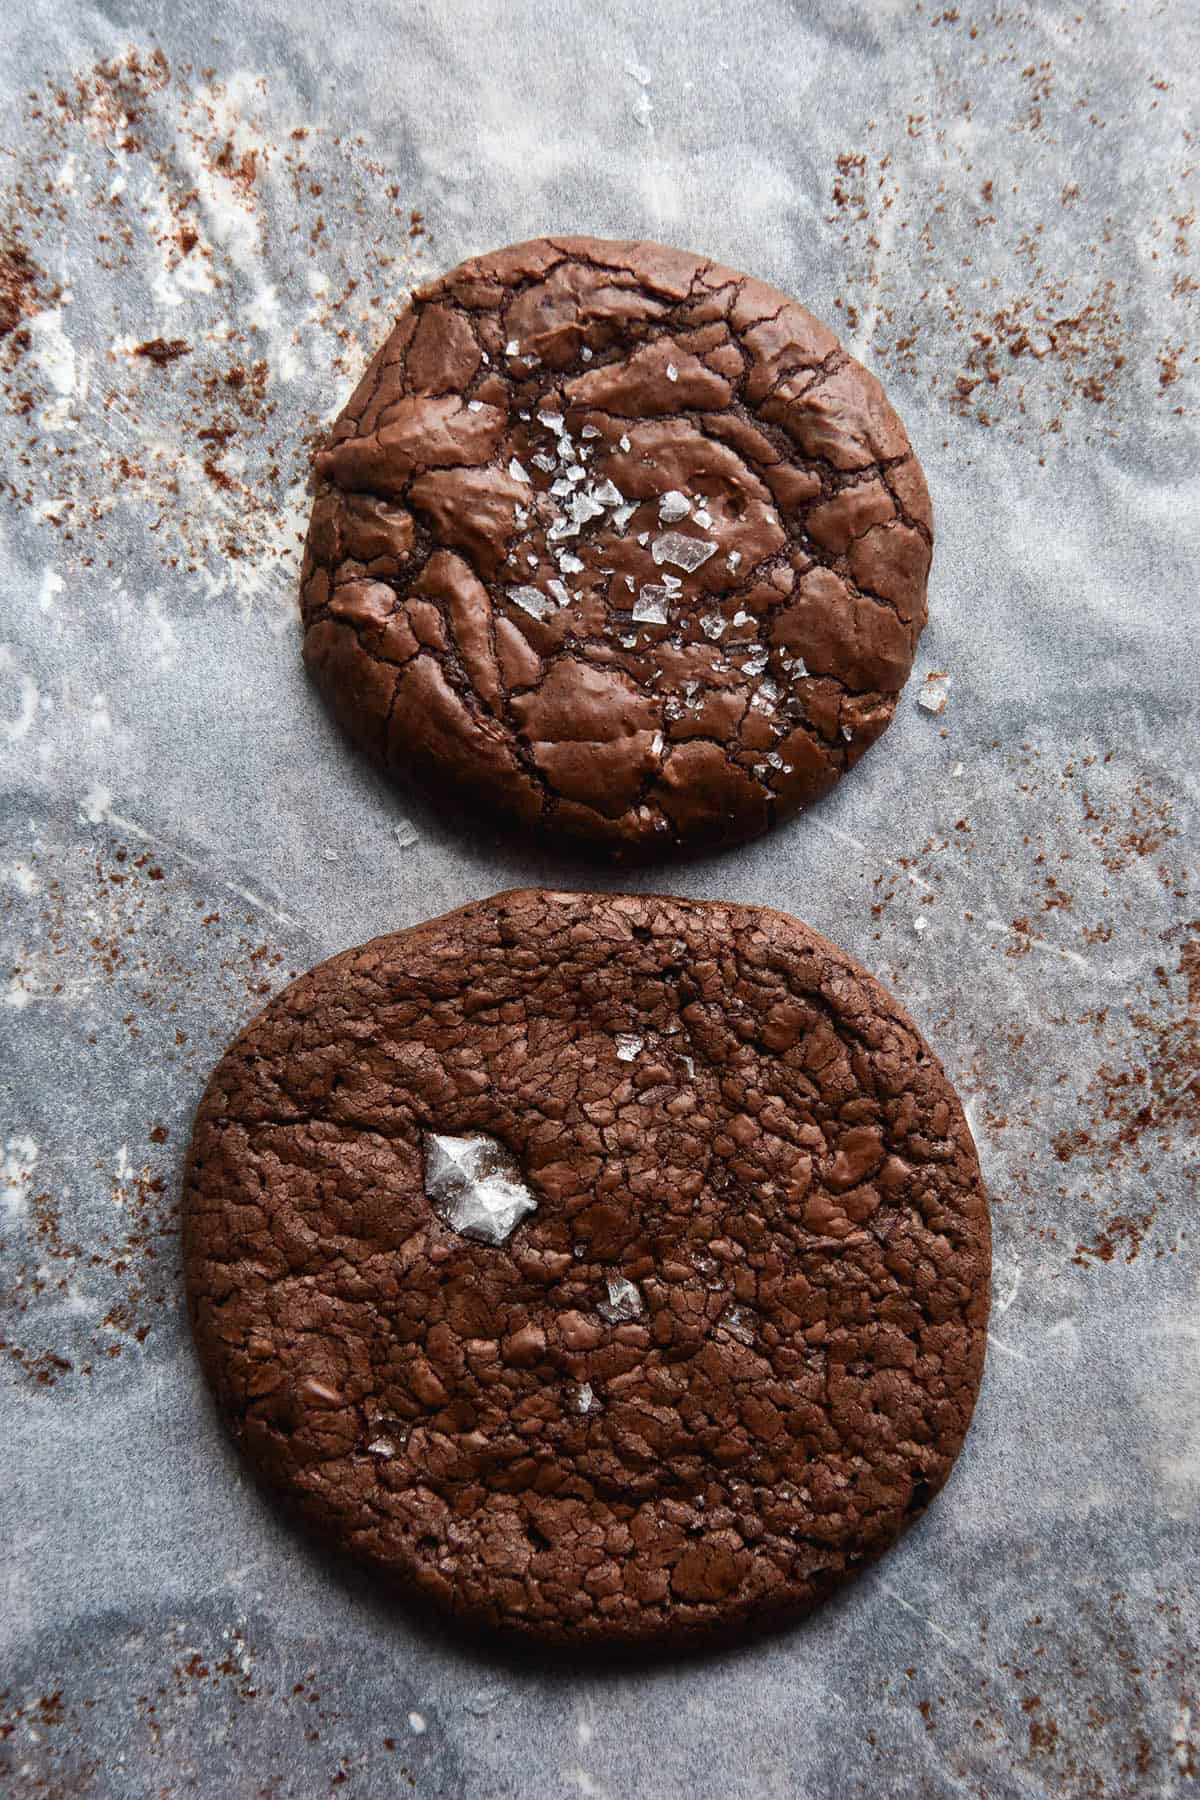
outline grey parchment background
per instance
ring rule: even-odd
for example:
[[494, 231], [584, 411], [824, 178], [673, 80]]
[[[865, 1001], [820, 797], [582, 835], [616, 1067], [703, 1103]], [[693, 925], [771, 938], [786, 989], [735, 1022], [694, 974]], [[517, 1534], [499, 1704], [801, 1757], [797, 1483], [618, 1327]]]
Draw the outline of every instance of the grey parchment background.
[[[0, 1472], [0, 1787], [12, 1795], [840, 1796], [1185, 1794], [1197, 1782], [1200, 1337], [1196, 1264], [1198, 909], [1192, 893], [1198, 551], [1195, 221], [1200, 36], [1194, 4], [990, 7], [733, 0], [286, 5], [17, 2], [0, 22], [3, 452], [0, 752], [3, 756]], [[885, 378], [926, 466], [940, 530], [922, 658], [887, 740], [825, 804], [763, 844], [636, 882], [792, 909], [879, 971], [915, 1013], [965, 1096], [995, 1205], [993, 1336], [978, 1417], [952, 1484], [882, 1566], [805, 1627], [737, 1651], [634, 1671], [519, 1661], [461, 1646], [311, 1554], [243, 1477], [197, 1377], [180, 1300], [175, 1192], [191, 1114], [218, 1049], [289, 973], [359, 940], [515, 883], [619, 884], [508, 841], [485, 841], [375, 780], [339, 738], [301, 677], [294, 596], [307, 455], [411, 281], [498, 242], [572, 229], [681, 242], [794, 290]], [[914, 704], [929, 669], [954, 677], [941, 719]], [[162, 364], [134, 351], [156, 337], [187, 346]]]

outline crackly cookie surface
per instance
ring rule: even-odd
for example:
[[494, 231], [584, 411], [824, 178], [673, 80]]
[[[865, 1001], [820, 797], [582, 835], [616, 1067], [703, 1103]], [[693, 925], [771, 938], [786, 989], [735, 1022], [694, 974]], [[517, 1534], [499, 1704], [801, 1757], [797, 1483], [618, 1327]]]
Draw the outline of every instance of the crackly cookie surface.
[[891, 1541], [944, 1483], [967, 1429], [981, 1373], [988, 1299], [989, 1224], [976, 1155], [957, 1097], [910, 1021], [876, 982], [825, 939], [783, 914], [711, 902], [524, 891], [508, 893], [336, 957], [295, 982], [246, 1028], [216, 1069], [197, 1116], [186, 1179], [185, 1260], [195, 1335], [207, 1372], [244, 1451], [329, 1539], [467, 1620], [555, 1641], [687, 1641], [760, 1617], [802, 1612]]
[[649, 243], [565, 238], [533, 241], [470, 260], [413, 296], [354, 393], [316, 464], [317, 489], [301, 578], [305, 661], [345, 729], [385, 767], [516, 823], [627, 854], [730, 843], [758, 834], [824, 793], [888, 726], [923, 624], [932, 534], [928, 491], [903, 429], [880, 386], [812, 315], [773, 288], [703, 258]]

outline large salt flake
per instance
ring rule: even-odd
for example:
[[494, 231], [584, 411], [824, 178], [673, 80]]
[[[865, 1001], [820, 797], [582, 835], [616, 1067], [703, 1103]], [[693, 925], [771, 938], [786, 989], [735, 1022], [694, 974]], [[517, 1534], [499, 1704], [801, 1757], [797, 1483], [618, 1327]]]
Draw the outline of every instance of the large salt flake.
[[698, 568], [716, 552], [718, 545], [716, 541], [694, 538], [680, 532], [671, 531], [661, 534], [655, 539], [651, 548], [652, 556], [656, 566], [668, 562], [689, 572]]
[[[555, 611], [554, 603], [537, 588], [526, 584], [508, 587], [508, 596], [511, 601], [535, 619], [544, 620]], [[536, 557], [532, 559], [536, 565]]]
[[599, 1302], [597, 1310], [608, 1323], [615, 1324], [637, 1318], [644, 1310], [644, 1303], [637, 1285], [622, 1277], [609, 1275], [607, 1283], [608, 1300]]
[[430, 1202], [444, 1222], [464, 1236], [494, 1246], [504, 1243], [526, 1215], [536, 1210], [537, 1202], [520, 1178], [516, 1162], [504, 1146], [484, 1132], [463, 1136], [428, 1133], [425, 1140], [424, 1186]]

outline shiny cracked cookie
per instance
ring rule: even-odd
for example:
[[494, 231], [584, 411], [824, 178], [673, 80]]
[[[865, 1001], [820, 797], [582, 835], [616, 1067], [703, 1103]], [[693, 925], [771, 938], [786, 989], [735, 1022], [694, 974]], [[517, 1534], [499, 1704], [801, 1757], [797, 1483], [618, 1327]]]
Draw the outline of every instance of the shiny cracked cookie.
[[222, 1408], [247, 1456], [328, 1541], [467, 1622], [557, 1643], [684, 1642], [805, 1611], [890, 1544], [945, 1483], [969, 1424], [983, 1364], [990, 1255], [988, 1212], [974, 1147], [957, 1097], [914, 1026], [882, 987], [833, 945], [783, 913], [659, 897], [523, 892], [502, 895], [338, 956], [293, 983], [248, 1026], [217, 1066], [197, 1116], [185, 1182], [185, 1267], [197, 1346]]
[[626, 857], [729, 844], [758, 835], [826, 792], [888, 726], [923, 628], [933, 520], [921, 468], [879, 383], [802, 307], [767, 285], [697, 256], [649, 243], [563, 238], [534, 241], [471, 260], [413, 295], [316, 459], [316, 491], [301, 579], [305, 661], [343, 727], [385, 768], [484, 814]]

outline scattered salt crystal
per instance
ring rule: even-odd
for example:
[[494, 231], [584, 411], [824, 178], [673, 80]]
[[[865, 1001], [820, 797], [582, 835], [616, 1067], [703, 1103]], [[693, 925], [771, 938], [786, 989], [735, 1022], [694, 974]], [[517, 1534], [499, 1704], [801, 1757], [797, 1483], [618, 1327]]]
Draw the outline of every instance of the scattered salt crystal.
[[631, 593], [635, 587], [635, 578], [630, 575], [626, 575], [624, 579], [627, 588]]
[[556, 471], [557, 464], [555, 459], [540, 452], [533, 455], [531, 459], [535, 467], [539, 468], [544, 472], [552, 474]]
[[617, 1034], [615, 1040], [618, 1060], [625, 1062], [633, 1061], [642, 1049], [644, 1041], [642, 1037], [631, 1034]]
[[760, 675], [765, 670], [768, 660], [768, 654], [766, 650], [760, 647], [755, 649], [746, 659], [742, 666], [743, 673], [753, 676]]
[[575, 484], [581, 483], [587, 479], [587, 469], [579, 463], [573, 463], [567, 467], [566, 473], [568, 481]]
[[590, 1384], [584, 1383], [579, 1385], [575, 1391], [573, 1402], [576, 1411], [585, 1415], [591, 1409], [594, 1403], [594, 1393]]
[[484, 1132], [459, 1137], [428, 1132], [425, 1143], [424, 1186], [432, 1205], [444, 1222], [465, 1237], [496, 1246], [506, 1241], [524, 1216], [536, 1210], [538, 1204], [520, 1178], [515, 1160], [504, 1146]]
[[628, 649], [636, 647], [638, 639], [636, 634], [622, 634], [619, 640], [622, 646]]
[[939, 671], [934, 671], [925, 677], [923, 688], [917, 698], [917, 704], [923, 710], [933, 715], [940, 715], [945, 710], [953, 678], [949, 674]]
[[609, 1276], [607, 1280], [608, 1301], [599, 1303], [598, 1311], [607, 1322], [614, 1324], [638, 1317], [645, 1309], [639, 1290], [636, 1285], [622, 1277]]
[[550, 487], [551, 494], [559, 498], [566, 498], [573, 493], [572, 485], [565, 476], [560, 476]]
[[556, 578], [548, 581], [547, 586], [550, 592], [562, 607], [569, 605], [573, 597], [568, 589], [562, 581]]
[[[589, 423], [584, 425], [581, 429], [580, 436], [585, 439], [598, 438], [601, 434], [599, 428]], [[590, 352], [585, 351], [585, 355], [590, 356]]]
[[528, 553], [526, 557], [527, 565], [532, 568], [537, 568], [538, 564], [538, 557], [532, 553]]
[[847, 742], [853, 741], [853, 729], [843, 723], [840, 728], [840, 733], [843, 739]]
[[638, 534], [637, 540], [640, 546], [645, 547], [649, 544], [649, 531]]
[[563, 574], [576, 574], [584, 571], [585, 563], [578, 557], [569, 551], [557, 551], [557, 559], [560, 570]]
[[[520, 585], [508, 588], [508, 595], [511, 601], [535, 619], [544, 620], [551, 615], [554, 609], [550, 601], [537, 588], [526, 585]], [[529, 561], [536, 566], [536, 557], [530, 557]]]
[[511, 357], [519, 354], [519, 342], [516, 340], [509, 340], [505, 346], [505, 355]]
[[418, 842], [418, 834], [412, 823], [408, 819], [402, 818], [394, 822], [393, 829], [393, 835], [399, 847], [403, 849], [410, 848]]
[[593, 351], [586, 345], [581, 348], [581, 354], [582, 360], [589, 363], [593, 358]]
[[709, 512], [704, 507], [699, 507], [694, 510], [693, 517], [695, 522], [703, 528], [711, 528], [713, 524], [713, 519]]
[[728, 569], [732, 572], [736, 571], [742, 559], [742, 553], [735, 551], [730, 551], [726, 559]]
[[389, 1440], [380, 1436], [367, 1445], [368, 1453], [386, 1460], [395, 1456], [395, 1445]]
[[514, 505], [514, 519], [517, 524], [522, 525], [527, 523], [529, 516], [527, 509], [516, 503]]
[[753, 1341], [755, 1333], [754, 1315], [747, 1309], [734, 1304], [725, 1310], [720, 1322], [729, 1333], [743, 1343], [747, 1344]]
[[782, 758], [777, 752], [773, 751], [768, 753], [765, 759], [768, 766], [776, 770], [783, 770], [785, 766]]
[[632, 610], [633, 621], [644, 623], [666, 624], [668, 619], [667, 605], [668, 593], [666, 589], [655, 585], [646, 585], [641, 588]]
[[657, 755], [661, 754], [665, 745], [664, 737], [661, 731], [657, 731], [653, 736], [650, 748], [652, 754]]
[[669, 490], [660, 496], [658, 508], [660, 520], [666, 523], [673, 523], [687, 516], [691, 509], [690, 502], [687, 495], [678, 490]]
[[413, 1711], [408, 1714], [408, 1722], [410, 1730], [417, 1735], [425, 1734], [426, 1728], [426, 1721], [420, 1713]]
[[518, 459], [514, 457], [509, 461], [509, 476], [514, 480], [528, 484], [530, 480], [528, 473]]
[[952, 777], [956, 778], [962, 775], [964, 766], [961, 761], [955, 764], [951, 772]]
[[628, 453], [631, 448], [631, 441], [627, 434], [623, 434], [619, 440], [619, 446], [622, 451]]
[[472, 400], [468, 402], [468, 410], [474, 413], [482, 410], [483, 403], [477, 400]]
[[779, 689], [776, 683], [768, 678], [761, 682], [752, 699], [751, 704], [752, 710], [767, 711], [772, 710], [779, 697]]
[[919, 933], [925, 931], [928, 927], [928, 920], [923, 916], [918, 916], [914, 921], [914, 930]]
[[720, 638], [726, 628], [726, 620], [720, 612], [711, 612], [700, 616], [700, 626], [706, 637], [714, 641]]
[[563, 433], [565, 421], [562, 414], [550, 412], [540, 412], [536, 415], [539, 421], [557, 436]]
[[657, 566], [667, 561], [689, 572], [698, 568], [714, 554], [718, 547], [716, 541], [693, 538], [678, 532], [667, 532], [656, 538], [652, 547], [652, 557]]
[[739, 626], [754, 623], [753, 616], [743, 610], [739, 610], [734, 614], [732, 622], [735, 626]]
[[685, 1068], [687, 1074], [689, 1078], [693, 1078], [695, 1071], [694, 1061], [690, 1056], [681, 1054], [680, 1059]]
[[678, 371], [676, 367], [673, 363], [668, 363], [666, 370], [667, 379], [673, 383], [678, 381]]
[[[620, 489], [610, 480], [606, 479], [594, 488], [595, 497], [606, 507], [626, 510], [625, 498]], [[636, 502], [629, 506], [626, 512], [626, 518], [636, 506]]]

